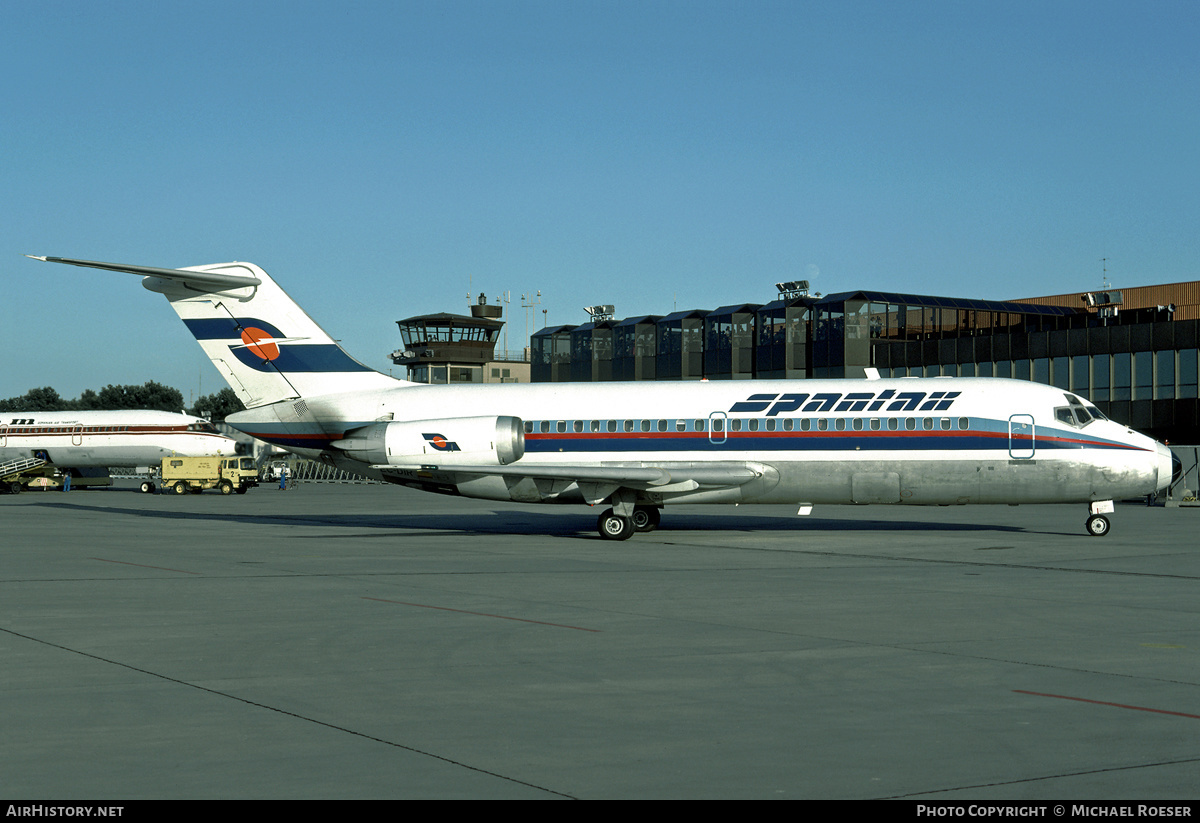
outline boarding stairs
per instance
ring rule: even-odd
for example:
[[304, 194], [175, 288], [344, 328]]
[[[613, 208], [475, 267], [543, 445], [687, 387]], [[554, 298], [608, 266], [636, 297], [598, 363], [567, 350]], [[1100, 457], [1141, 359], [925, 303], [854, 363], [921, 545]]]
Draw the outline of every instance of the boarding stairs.
[[42, 459], [29, 457], [30, 458], [20, 458], [0, 463], [0, 485], [7, 485], [12, 484], [16, 487], [12, 490], [19, 490], [19, 483], [18, 479], [21, 475], [45, 465], [47, 461]]

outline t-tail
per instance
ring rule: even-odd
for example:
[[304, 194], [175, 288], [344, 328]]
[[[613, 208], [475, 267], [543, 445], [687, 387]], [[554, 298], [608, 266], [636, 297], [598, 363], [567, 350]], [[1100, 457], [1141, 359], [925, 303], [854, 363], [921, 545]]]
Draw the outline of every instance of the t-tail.
[[336, 393], [377, 390], [393, 387], [403, 382], [373, 370], [350, 356], [260, 268], [254, 264], [238, 262], [173, 269], [167, 269], [50, 257], [37, 257], [33, 259], [144, 275], [143, 287], [164, 295], [233, 390], [249, 409], [286, 400]]

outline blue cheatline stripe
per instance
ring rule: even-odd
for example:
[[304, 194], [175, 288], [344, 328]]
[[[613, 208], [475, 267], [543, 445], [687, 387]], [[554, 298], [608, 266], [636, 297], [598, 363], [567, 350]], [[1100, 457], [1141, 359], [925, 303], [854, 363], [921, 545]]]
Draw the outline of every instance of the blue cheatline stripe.
[[[1141, 448], [1115, 441], [1083, 436], [1078, 432], [1044, 428], [1039, 430], [1032, 444], [1028, 436], [1009, 437], [1009, 432], [995, 421], [973, 420], [971, 429], [960, 430], [846, 431], [726, 432], [724, 442], [711, 442], [707, 432], [605, 433], [530, 433], [525, 434], [525, 449], [528, 454], [570, 453], [583, 454], [635, 454], [651, 452], [695, 453], [709, 455], [743, 451], [789, 453], [849, 452], [991, 451], [1007, 454], [1011, 445], [1025, 450], [1032, 445], [1036, 451], [1052, 451], [1091, 449], [1145, 451]], [[259, 439], [282, 445], [310, 448], [324, 448], [341, 435], [323, 432], [319, 426], [305, 425], [303, 430], [270, 424], [242, 430]], [[363, 426], [366, 422], [348, 422], [339, 425], [344, 431]]]
[[[824, 452], [995, 451], [1007, 453], [1011, 444], [1007, 433], [959, 432], [930, 432], [920, 431], [875, 433], [832, 432], [774, 433], [729, 433], [724, 442], [712, 443], [704, 433], [607, 434], [603, 435], [555, 434], [530, 434], [526, 436], [526, 453], [681, 452], [718, 453], [732, 451], [747, 451], [783, 453]], [[1033, 446], [1038, 450], [1111, 449], [1133, 449], [1125, 444], [1102, 440], [1040, 436], [1031, 444], [1028, 437], [1013, 437], [1013, 444], [1026, 448]]]
[[251, 347], [231, 348], [231, 353], [243, 364], [255, 370], [263, 372], [368, 372], [372, 369], [354, 360], [335, 344], [277, 344], [279, 355], [271, 360], [265, 360], [258, 356]]
[[185, 324], [198, 340], [223, 340], [231, 342], [230, 352], [240, 362], [250, 368], [264, 373], [283, 372], [309, 373], [352, 372], [368, 372], [373, 370], [356, 361], [335, 344], [275, 343], [279, 356], [268, 360], [260, 356], [257, 349], [243, 345], [240, 328], [259, 329], [278, 339], [286, 337], [277, 327], [256, 318], [209, 318], [184, 320]]
[[256, 318], [207, 318], [205, 319], [184, 319], [184, 323], [198, 340], [223, 339], [236, 340], [240, 342], [240, 328], [258, 328], [277, 338], [287, 337], [279, 329], [271, 324]]

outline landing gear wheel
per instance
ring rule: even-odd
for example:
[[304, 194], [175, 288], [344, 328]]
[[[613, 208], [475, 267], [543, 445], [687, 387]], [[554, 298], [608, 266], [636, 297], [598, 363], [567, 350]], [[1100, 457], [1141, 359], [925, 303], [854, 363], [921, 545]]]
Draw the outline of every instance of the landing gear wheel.
[[1094, 536], [1104, 536], [1110, 531], [1110, 523], [1106, 516], [1096, 514], [1089, 516], [1086, 522], [1086, 528], [1089, 535]]
[[172, 488], [173, 492], [177, 495], [182, 495], [188, 493], [188, 484], [184, 481], [177, 481]]
[[140, 486], [140, 491], [144, 493], [153, 493], [155, 490], [155, 484], [150, 481], [143, 481]]
[[611, 508], [600, 515], [597, 525], [600, 536], [605, 539], [612, 540], [625, 540], [630, 538], [635, 531], [633, 519], [616, 515]]
[[632, 519], [633, 524], [636, 531], [641, 533], [650, 532], [656, 529], [660, 522], [660, 511], [657, 507], [649, 506], [637, 506], [634, 511]]

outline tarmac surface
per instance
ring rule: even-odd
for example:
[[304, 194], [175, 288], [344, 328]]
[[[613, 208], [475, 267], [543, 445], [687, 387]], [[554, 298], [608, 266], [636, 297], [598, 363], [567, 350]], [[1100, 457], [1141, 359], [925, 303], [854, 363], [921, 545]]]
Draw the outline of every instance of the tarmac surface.
[[599, 539], [591, 508], [495, 504], [380, 486], [303, 485], [286, 493], [267, 486], [242, 495], [142, 495], [128, 484], [110, 489], [0, 496], [0, 796], [11, 799], [268, 798], [685, 798], [1196, 799], [1200, 761], [1200, 510], [1118, 505], [1108, 537], [1085, 536], [1086, 507], [819, 507], [807, 518], [788, 507], [667, 507], [660, 530], [618, 544]]

